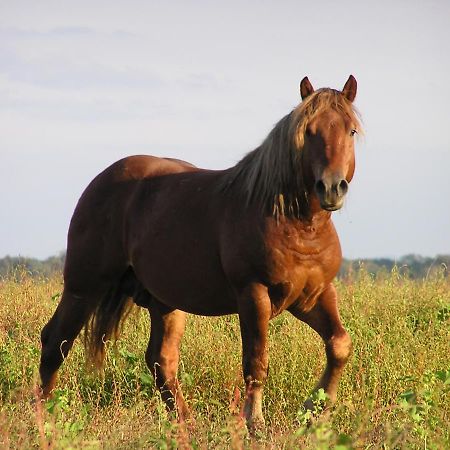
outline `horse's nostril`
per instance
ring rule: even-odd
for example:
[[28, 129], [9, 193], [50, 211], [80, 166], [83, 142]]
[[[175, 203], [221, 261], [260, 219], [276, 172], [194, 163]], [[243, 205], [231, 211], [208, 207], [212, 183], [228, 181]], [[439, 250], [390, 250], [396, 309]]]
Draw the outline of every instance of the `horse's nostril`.
[[340, 195], [344, 195], [347, 193], [348, 189], [348, 184], [347, 180], [341, 180], [339, 184], [338, 185], [338, 194]]
[[348, 190], [349, 186], [348, 182], [344, 179], [340, 181], [340, 182], [338, 185], [338, 195], [342, 196], [346, 194]]
[[317, 194], [322, 195], [326, 192], [326, 187], [323, 181], [322, 180], [318, 180], [315, 184], [315, 189], [317, 193]]

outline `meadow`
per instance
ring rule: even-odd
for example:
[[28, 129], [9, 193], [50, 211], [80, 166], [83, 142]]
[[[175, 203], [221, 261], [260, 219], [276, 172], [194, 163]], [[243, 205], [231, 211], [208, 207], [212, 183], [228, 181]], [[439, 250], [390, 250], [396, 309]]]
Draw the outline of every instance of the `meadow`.
[[270, 367], [264, 402], [267, 430], [256, 438], [249, 438], [239, 413], [242, 405], [241, 346], [237, 317], [206, 318], [190, 316], [183, 342], [179, 376], [187, 399], [194, 413], [196, 422], [182, 427], [167, 415], [143, 358], [149, 335], [148, 311], [136, 307], [128, 318], [119, 342], [108, 345], [106, 365], [103, 373], [95, 373], [85, 365], [82, 339], [78, 339], [62, 368], [54, 398], [46, 402], [39, 401], [37, 388], [40, 347], [39, 332], [55, 309], [62, 290], [62, 277], [32, 278], [21, 272], [0, 280], [0, 449], [51, 448], [55, 449], [206, 448], [275, 448], [348, 449], [403, 448], [450, 449], [450, 285], [448, 277], [439, 274], [424, 280], [411, 280], [394, 271], [374, 278], [362, 270], [350, 280], [338, 281], [342, 319], [353, 339], [354, 351], [341, 382], [337, 403], [328, 418], [315, 420], [309, 427], [301, 404], [309, 394], [324, 366], [325, 356], [321, 340], [311, 329], [286, 313], [272, 321], [270, 327]]

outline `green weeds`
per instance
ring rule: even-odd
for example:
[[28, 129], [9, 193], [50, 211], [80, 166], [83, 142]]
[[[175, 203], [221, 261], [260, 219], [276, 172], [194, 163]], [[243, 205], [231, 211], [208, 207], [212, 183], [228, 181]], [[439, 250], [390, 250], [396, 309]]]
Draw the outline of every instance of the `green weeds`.
[[[450, 448], [450, 292], [448, 279], [442, 276], [421, 281], [412, 281], [395, 272], [377, 279], [361, 271], [352, 283], [339, 282], [341, 316], [353, 340], [354, 350], [341, 382], [337, 404], [320, 416], [305, 411], [302, 406], [323, 370], [325, 358], [322, 342], [313, 331], [285, 312], [270, 324], [270, 367], [264, 400], [267, 430], [255, 439], [249, 437], [241, 415], [243, 388], [240, 363], [241, 344], [237, 318], [233, 316], [218, 318], [189, 317], [183, 344], [179, 375], [187, 400], [193, 411], [195, 422], [179, 426], [165, 411], [143, 357], [149, 337], [148, 313], [138, 308], [129, 317], [122, 336], [116, 345], [109, 345], [104, 372], [95, 373], [85, 366], [82, 339], [78, 340], [60, 371], [58, 385], [53, 398], [43, 403], [38, 400], [36, 390], [40, 349], [39, 336], [41, 328], [53, 313], [63, 288], [59, 278], [37, 280], [22, 276], [0, 281], [0, 449], [33, 448], [109, 448], [199, 448], [301, 448], [341, 450], [363, 448]], [[325, 401], [324, 392], [318, 392], [314, 398], [319, 409]]]

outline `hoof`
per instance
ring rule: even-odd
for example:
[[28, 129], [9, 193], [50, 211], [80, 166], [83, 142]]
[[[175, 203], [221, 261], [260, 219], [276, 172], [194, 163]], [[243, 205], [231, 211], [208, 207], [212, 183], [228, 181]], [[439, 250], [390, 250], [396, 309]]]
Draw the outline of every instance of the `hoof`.
[[52, 399], [54, 396], [53, 389], [51, 389], [41, 386], [36, 386], [35, 393], [36, 397], [44, 401]]
[[257, 438], [262, 437], [266, 429], [265, 421], [263, 417], [253, 417], [255, 418], [248, 419], [247, 422], [247, 428], [251, 437]]
[[327, 393], [325, 393], [323, 389], [319, 389], [319, 390], [315, 392], [304, 402], [303, 407], [306, 411], [310, 411], [313, 415], [317, 416], [322, 414], [323, 412], [327, 410], [331, 403], [330, 398]]
[[313, 414], [316, 408], [312, 399], [310, 398], [308, 398], [303, 404], [303, 408], [305, 411], [309, 411]]
[[311, 397], [306, 400], [303, 405], [302, 412], [299, 416], [300, 421], [305, 425], [309, 426], [320, 419], [321, 420], [327, 420], [330, 414], [332, 403], [327, 395], [321, 389], [320, 391], [313, 393]]
[[192, 420], [192, 417], [190, 411], [186, 410], [182, 410], [184, 411], [173, 411], [174, 416], [176, 417], [176, 421], [179, 423], [184, 423], [188, 422]]
[[193, 433], [196, 429], [197, 424], [195, 418], [194, 418], [191, 413], [190, 415], [186, 417], [185, 416], [183, 420], [178, 420], [179, 425], [185, 428], [189, 433]]
[[303, 404], [303, 407], [298, 414], [298, 418], [299, 424], [308, 427], [308, 428], [320, 422], [328, 421], [330, 417], [331, 408], [325, 405], [317, 406], [314, 402], [309, 399]]

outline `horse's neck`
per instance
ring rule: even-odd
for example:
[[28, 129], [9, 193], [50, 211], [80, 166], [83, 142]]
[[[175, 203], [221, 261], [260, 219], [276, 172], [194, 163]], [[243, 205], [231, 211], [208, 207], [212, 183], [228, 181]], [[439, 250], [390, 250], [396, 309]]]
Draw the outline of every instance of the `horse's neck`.
[[[296, 228], [300, 230], [311, 231], [318, 231], [324, 227], [329, 225], [331, 221], [331, 213], [326, 211], [321, 208], [318, 200], [314, 196], [308, 204], [308, 208], [304, 211], [302, 217], [287, 217], [283, 218], [283, 221], [288, 220], [296, 224]], [[273, 216], [280, 222], [281, 217]]]

